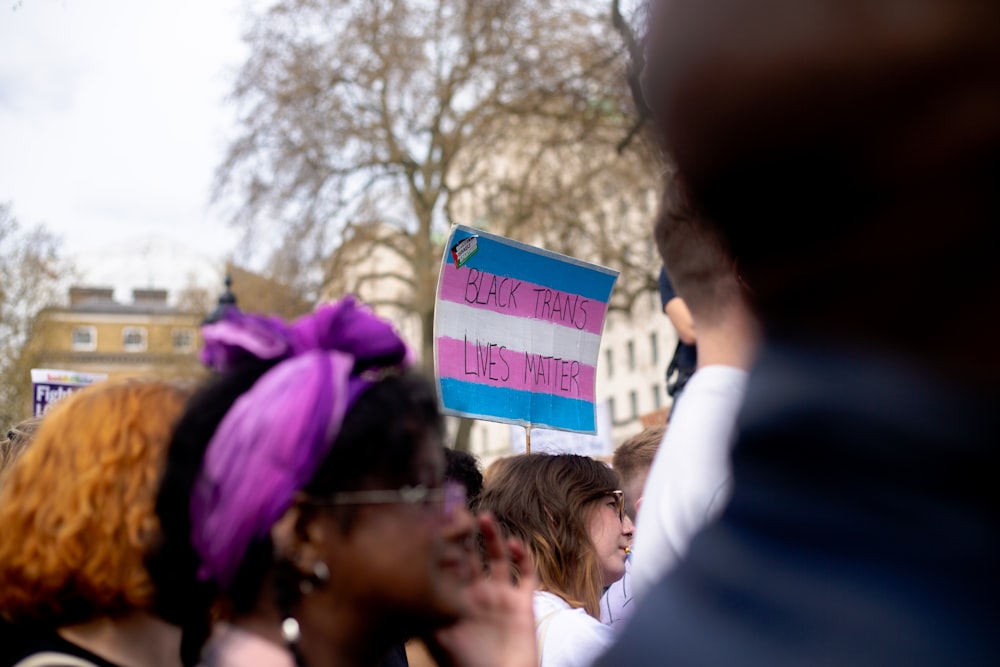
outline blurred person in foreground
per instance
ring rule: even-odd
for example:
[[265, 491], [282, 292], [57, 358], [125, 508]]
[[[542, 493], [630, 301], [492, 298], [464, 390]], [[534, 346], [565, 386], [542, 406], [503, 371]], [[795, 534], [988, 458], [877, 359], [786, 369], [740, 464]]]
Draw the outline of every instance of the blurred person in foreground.
[[538, 576], [538, 588], [533, 595], [539, 663], [540, 667], [582, 667], [590, 664], [613, 640], [613, 630], [600, 622], [600, 598], [604, 588], [623, 576], [633, 525], [624, 511], [624, 499], [617, 474], [605, 464], [585, 456], [537, 453], [510, 457], [490, 475], [479, 501], [479, 507], [493, 513], [505, 534], [517, 537], [525, 543]]
[[[663, 438], [666, 429], [665, 425], [650, 426], [622, 442], [615, 450], [612, 457], [612, 467], [619, 477], [623, 493], [624, 511], [635, 526], [638, 512], [643, 500], [643, 492], [654, 458]], [[625, 572], [621, 578], [608, 586], [601, 598], [601, 622], [613, 628], [620, 629], [630, 617], [634, 609], [631, 572], [634, 549], [630, 546], [625, 565]], [[633, 534], [632, 545], [635, 542]]]
[[643, 86], [669, 157], [686, 178], [693, 201], [726, 235], [749, 285], [765, 339], [749, 381], [734, 448], [732, 498], [719, 520], [694, 538], [686, 558], [647, 594], [622, 637], [598, 665], [710, 664], [715, 665], [994, 665], [1000, 663], [997, 601], [1000, 597], [1000, 499], [997, 491], [1000, 360], [993, 321], [1000, 276], [994, 267], [1000, 223], [1000, 6], [992, 0], [665, 0], [651, 2]]
[[[183, 627], [183, 663], [210, 666], [377, 665], [412, 636], [427, 637], [443, 665], [535, 665], [530, 598], [533, 579], [522, 546], [502, 539], [488, 516], [476, 520], [466, 508], [464, 486], [446, 481], [441, 420], [432, 384], [410, 368], [410, 351], [389, 324], [348, 297], [292, 322], [234, 311], [204, 329], [203, 359], [218, 373], [190, 402], [175, 431], [157, 504], [165, 538], [149, 564], [162, 593], [159, 609], [165, 618]], [[477, 528], [483, 531], [494, 577], [486, 579], [472, 536]], [[510, 574], [513, 566], [528, 567], [527, 579], [518, 588]]]
[[155, 589], [142, 561], [156, 538], [158, 525], [152, 508], [171, 430], [190, 392], [177, 384], [154, 380], [131, 379], [94, 384], [64, 399], [46, 415], [28, 448], [8, 473], [0, 492], [0, 665], [59, 665], [139, 667], [179, 665], [180, 632], [152, 615]]

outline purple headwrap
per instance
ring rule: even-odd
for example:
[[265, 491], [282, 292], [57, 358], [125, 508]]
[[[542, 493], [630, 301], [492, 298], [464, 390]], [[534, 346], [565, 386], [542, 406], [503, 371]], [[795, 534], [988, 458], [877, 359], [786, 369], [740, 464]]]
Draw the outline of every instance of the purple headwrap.
[[279, 319], [231, 311], [220, 321], [202, 328], [205, 343], [201, 360], [217, 370], [224, 371], [252, 359], [281, 359], [231, 406], [209, 442], [191, 500], [192, 544], [200, 559], [199, 578], [228, 588], [252, 540], [264, 537], [291, 504], [295, 493], [308, 483], [329, 451], [352, 404], [377, 380], [378, 370], [410, 366], [412, 359], [409, 349], [390, 324], [349, 298], [324, 307], [289, 324]]

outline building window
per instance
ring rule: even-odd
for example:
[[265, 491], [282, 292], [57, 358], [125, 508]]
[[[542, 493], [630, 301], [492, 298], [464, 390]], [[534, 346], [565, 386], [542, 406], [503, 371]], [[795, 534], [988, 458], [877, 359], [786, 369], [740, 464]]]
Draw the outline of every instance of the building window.
[[97, 334], [95, 326], [77, 326], [73, 328], [72, 337], [72, 349], [75, 351], [92, 351], [96, 349], [97, 343]]
[[123, 348], [127, 352], [141, 352], [147, 350], [147, 335], [145, 327], [124, 327], [122, 331]]
[[195, 329], [185, 328], [183, 329], [176, 329], [172, 330], [173, 348], [175, 352], [189, 352], [193, 350], [195, 345]]
[[631, 414], [631, 419], [637, 419], [639, 414], [638, 405], [638, 397], [637, 392], [633, 390], [629, 394]]
[[612, 424], [618, 424], [619, 422], [617, 421], [615, 405], [615, 399], [612, 397], [608, 399], [608, 408]]
[[611, 378], [613, 374], [613, 353], [612, 349], [608, 348], [605, 351], [605, 363], [607, 370], [607, 377]]
[[627, 343], [627, 357], [628, 367], [630, 371], [634, 371], [636, 366], [635, 350], [635, 346], [634, 341], [630, 340]]
[[657, 332], [651, 332], [650, 337], [651, 360], [653, 365], [659, 364], [659, 352], [658, 339]]
[[653, 400], [655, 409], [660, 409], [662, 406], [662, 400], [661, 387], [658, 383], [652, 386]]

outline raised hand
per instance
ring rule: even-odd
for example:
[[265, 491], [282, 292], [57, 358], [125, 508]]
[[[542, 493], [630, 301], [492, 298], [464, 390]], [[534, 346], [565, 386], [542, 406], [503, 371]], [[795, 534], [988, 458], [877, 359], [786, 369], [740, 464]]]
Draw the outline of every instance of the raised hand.
[[522, 542], [514, 538], [505, 541], [494, 518], [488, 512], [476, 517], [485, 542], [489, 571], [476, 577], [467, 587], [467, 613], [463, 619], [425, 639], [440, 667], [537, 667], [538, 662], [533, 607], [533, 594], [537, 586], [534, 566]]

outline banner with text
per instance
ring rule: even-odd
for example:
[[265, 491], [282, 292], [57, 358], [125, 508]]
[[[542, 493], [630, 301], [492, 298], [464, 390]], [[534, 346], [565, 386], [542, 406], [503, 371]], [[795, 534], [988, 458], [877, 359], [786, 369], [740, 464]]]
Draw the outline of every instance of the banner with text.
[[439, 278], [435, 319], [435, 364], [443, 411], [450, 414], [500, 422], [587, 433], [596, 431], [595, 402], [596, 370], [607, 305], [619, 272], [471, 228], [458, 225], [448, 240]]
[[107, 375], [96, 373], [88, 373], [65, 370], [43, 369], [32, 369], [31, 374], [33, 389], [33, 416], [39, 416], [48, 411], [57, 401], [82, 388], [100, 380], [106, 379]]

